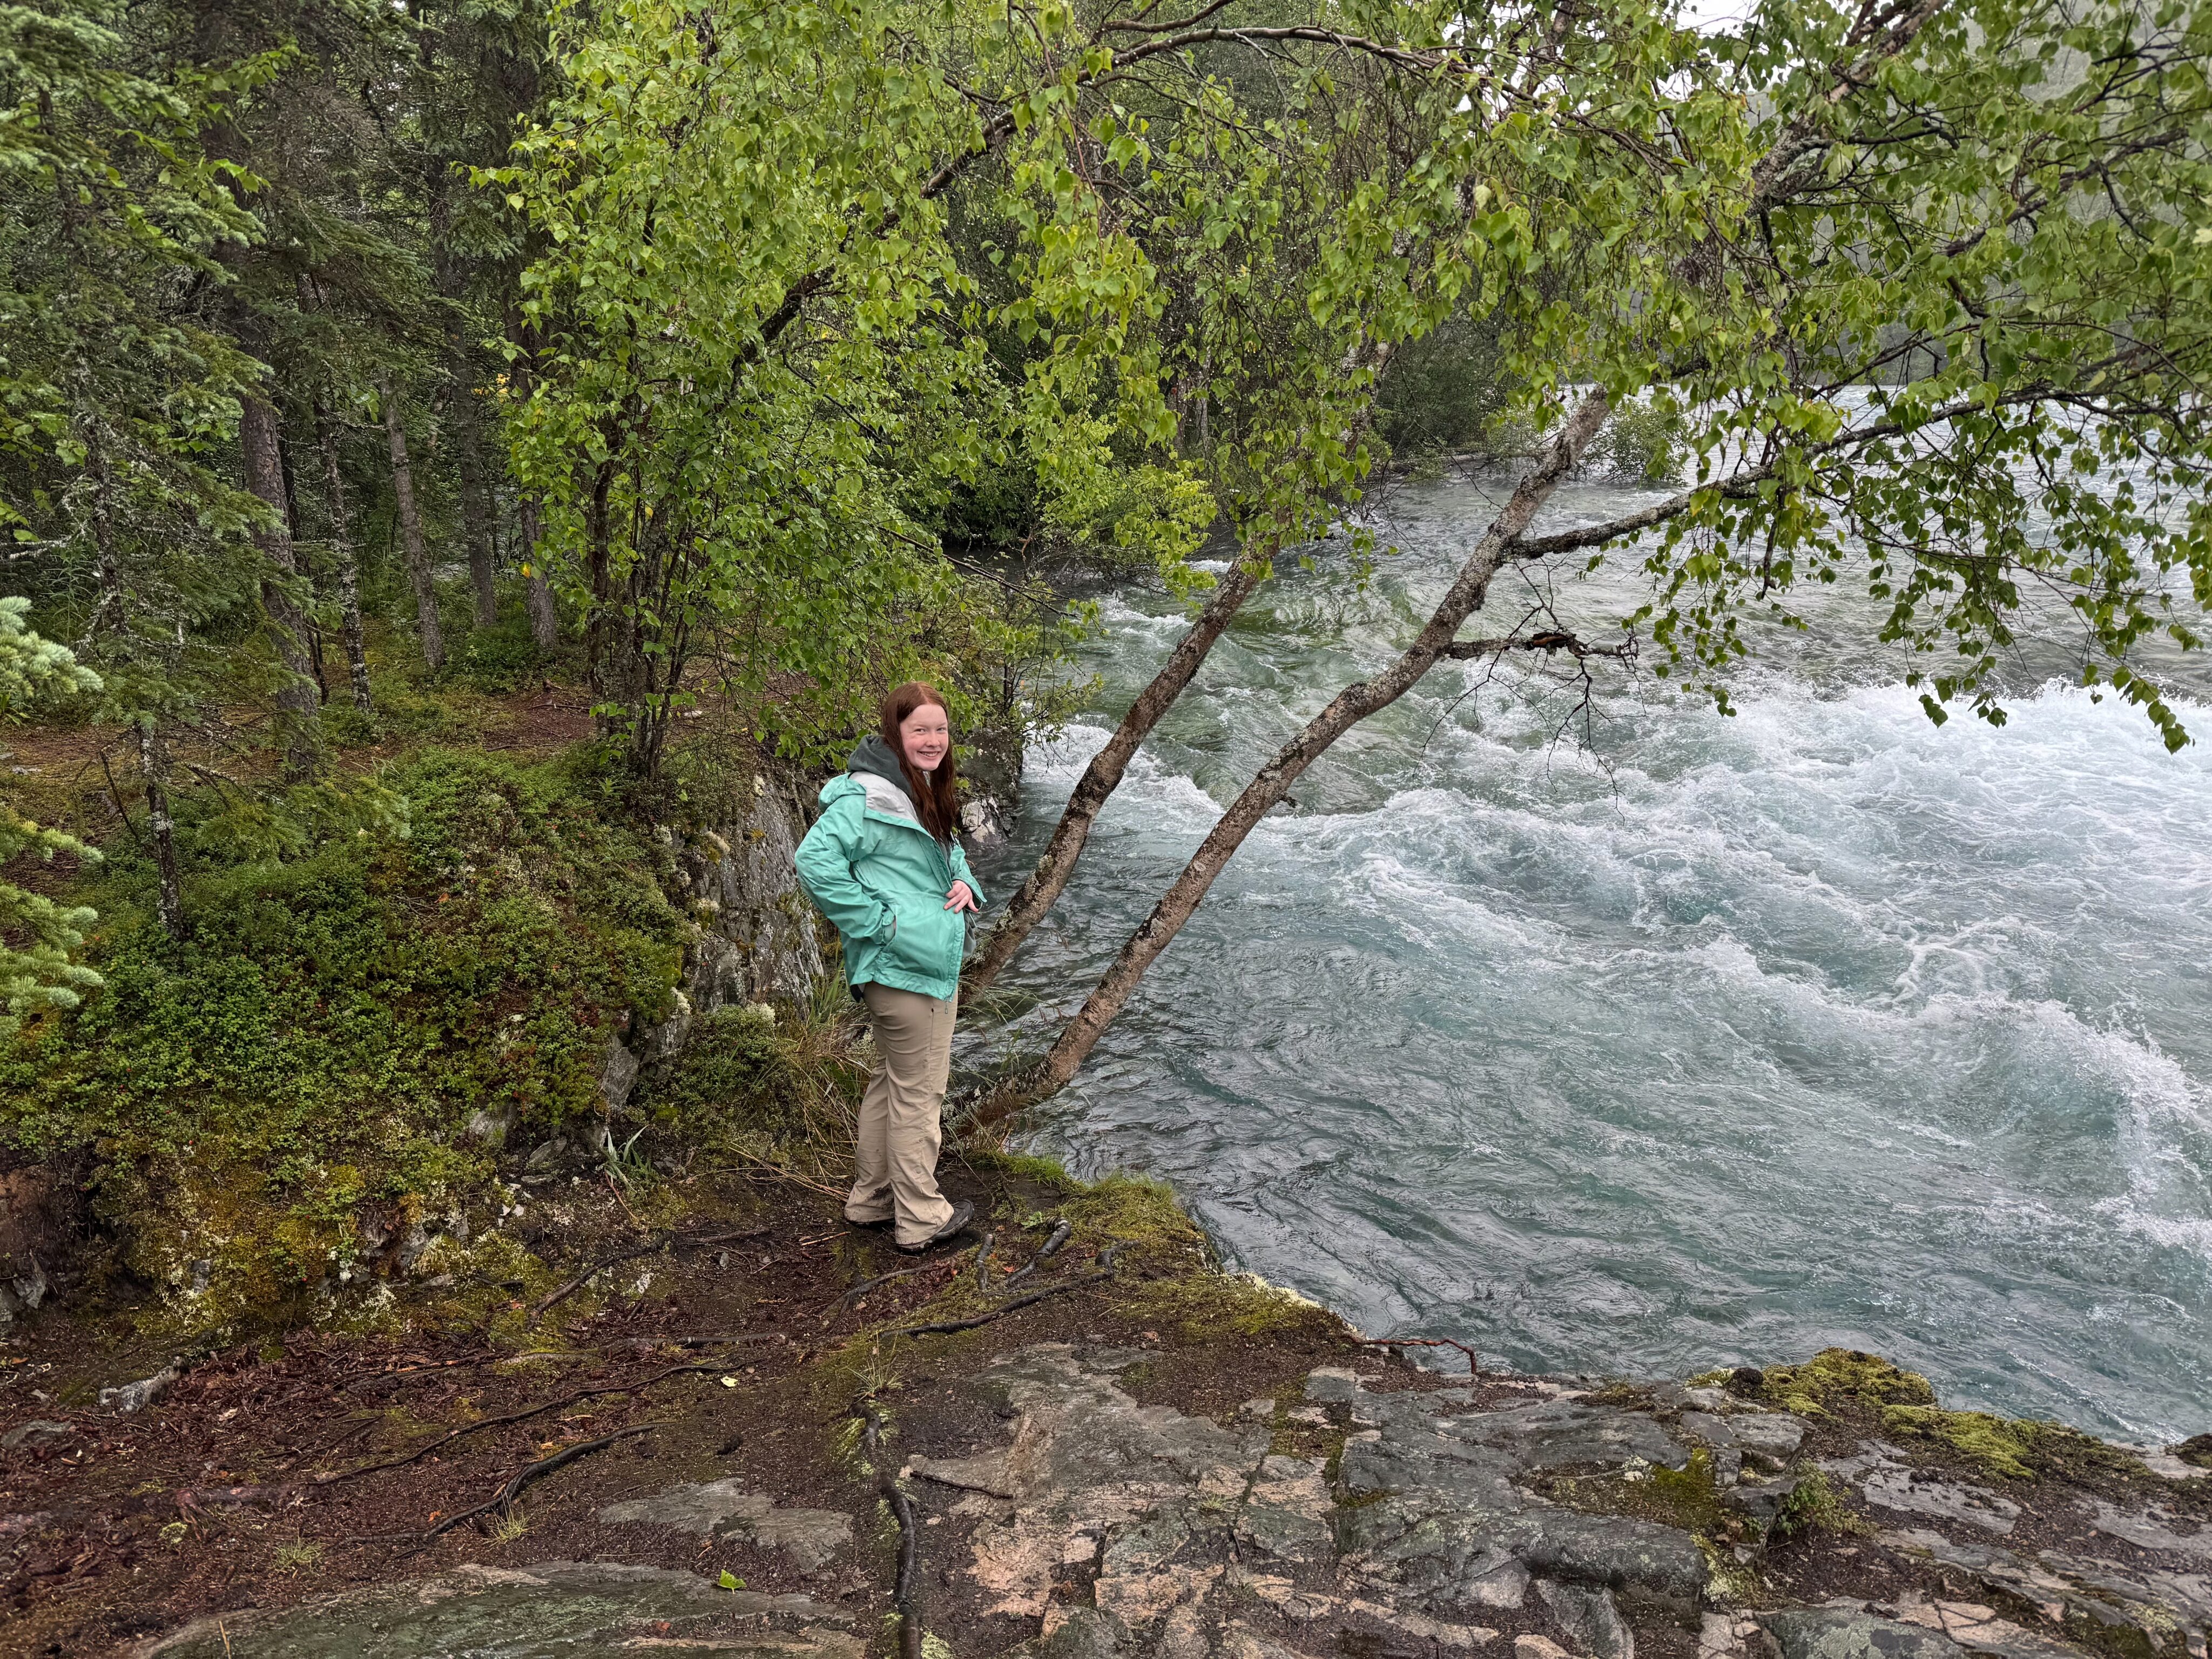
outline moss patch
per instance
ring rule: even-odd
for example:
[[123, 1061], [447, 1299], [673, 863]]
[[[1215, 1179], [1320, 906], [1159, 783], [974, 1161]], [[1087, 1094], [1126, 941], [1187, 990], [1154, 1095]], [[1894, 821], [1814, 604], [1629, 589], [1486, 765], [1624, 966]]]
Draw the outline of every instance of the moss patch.
[[1848, 1508], [1836, 1486], [1825, 1472], [1816, 1468], [1804, 1472], [1782, 1504], [1769, 1532], [1770, 1540], [1776, 1541], [1820, 1533], [1869, 1533], [1873, 1529]]
[[1875, 1409], [1894, 1407], [1933, 1407], [1936, 1393], [1927, 1378], [1876, 1356], [1853, 1350], [1830, 1347], [1800, 1365], [1773, 1367], [1764, 1371], [1760, 1392], [1769, 1400], [1791, 1412], [1806, 1416], [1824, 1416], [1830, 1403], [1846, 1399]]
[[2056, 1422], [2007, 1419], [1986, 1413], [1911, 1405], [1889, 1407], [1881, 1413], [1884, 1428], [1894, 1437], [1938, 1440], [1972, 1459], [1990, 1474], [2021, 1480], [2033, 1480], [2042, 1474], [2060, 1474], [2080, 1480], [2096, 1475], [2141, 1476], [2144, 1472], [2138, 1461], [2107, 1444]]
[[1633, 1517], [1680, 1528], [1704, 1539], [1738, 1542], [1755, 1534], [1755, 1528], [1741, 1516], [1723, 1506], [1711, 1453], [1701, 1446], [1692, 1453], [1683, 1470], [1634, 1462], [1621, 1471], [1598, 1475], [1556, 1477], [1547, 1494], [1561, 1504], [1588, 1513]]

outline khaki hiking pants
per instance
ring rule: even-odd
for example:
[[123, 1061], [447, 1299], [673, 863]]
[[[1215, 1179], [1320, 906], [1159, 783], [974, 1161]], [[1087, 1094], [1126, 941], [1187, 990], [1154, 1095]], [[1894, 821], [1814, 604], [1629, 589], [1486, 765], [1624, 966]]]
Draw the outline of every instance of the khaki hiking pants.
[[957, 998], [942, 1000], [871, 982], [861, 988], [871, 1013], [879, 1065], [864, 1095], [858, 1117], [856, 1178], [843, 1210], [848, 1219], [866, 1224], [896, 1217], [895, 1239], [901, 1245], [921, 1244], [952, 1217], [952, 1205], [939, 1193], [935, 1173], [941, 1141], [941, 1107], [949, 1074]]

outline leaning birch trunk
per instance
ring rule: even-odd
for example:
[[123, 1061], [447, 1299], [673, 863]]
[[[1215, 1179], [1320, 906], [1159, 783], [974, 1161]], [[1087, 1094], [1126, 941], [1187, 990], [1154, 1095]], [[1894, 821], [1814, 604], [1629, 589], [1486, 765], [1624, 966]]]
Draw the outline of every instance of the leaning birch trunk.
[[1071, 797], [1046, 849], [963, 975], [961, 993], [969, 998], [991, 984], [1067, 885], [1097, 818], [1143, 742], [1175, 702], [1261, 579], [1269, 558], [1249, 549], [1223, 576], [1199, 617], [1156, 676], [1134, 701], [1108, 743], [1091, 761]]
[[254, 536], [270, 567], [261, 583], [262, 604], [275, 634], [284, 678], [276, 700], [284, 730], [286, 779], [296, 782], [313, 778], [321, 767], [318, 722], [320, 700], [307, 645], [307, 624], [288, 580], [298, 574], [297, 560], [289, 532], [290, 502], [285, 488], [275, 410], [263, 398], [250, 394], [241, 398], [240, 433], [247, 489], [273, 510], [273, 526]]
[[534, 645], [542, 653], [551, 653], [556, 647], [558, 636], [558, 613], [538, 550], [540, 524], [536, 497], [524, 494], [518, 501], [518, 514], [524, 546], [523, 561], [526, 573], [526, 604]]
[[416, 501], [405, 429], [394, 389], [388, 377], [380, 381], [378, 387], [389, 445], [395, 499], [407, 572], [416, 600], [420, 641], [426, 665], [434, 674], [443, 667], [445, 651], [434, 585], [425, 549], [422, 525]]
[[1347, 686], [1261, 769], [1217, 823], [1182, 872], [1134, 933], [1042, 1061], [976, 1094], [969, 1122], [986, 1126], [1052, 1094], [1069, 1080], [1130, 997], [1145, 972], [1176, 935], [1249, 834], [1302, 774], [1346, 731], [1400, 698], [1447, 652], [1460, 625], [1483, 604], [1489, 582], [1537, 511], [1581, 455], [1607, 415], [1607, 397], [1601, 389], [1584, 397], [1476, 546], [1412, 647], [1377, 678]]
[[363, 714], [372, 712], [372, 692], [365, 651], [365, 631], [360, 601], [358, 565], [349, 534], [336, 426], [328, 405], [318, 399], [314, 412], [324, 465], [330, 542], [339, 590], [343, 639], [348, 660], [354, 704]]

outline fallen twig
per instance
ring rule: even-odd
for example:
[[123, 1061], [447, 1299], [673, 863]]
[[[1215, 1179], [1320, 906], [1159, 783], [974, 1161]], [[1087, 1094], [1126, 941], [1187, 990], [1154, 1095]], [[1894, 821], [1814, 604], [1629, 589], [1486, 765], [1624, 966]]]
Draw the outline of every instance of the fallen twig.
[[1406, 1338], [1401, 1339], [1373, 1339], [1363, 1337], [1358, 1340], [1364, 1345], [1395, 1347], [1415, 1346], [1454, 1348], [1466, 1357], [1469, 1364], [1471, 1377], [1480, 1376], [1479, 1358], [1474, 1350], [1464, 1344], [1449, 1339]]
[[626, 1439], [669, 1425], [663, 1423], [650, 1423], [629, 1426], [598, 1439], [572, 1446], [519, 1470], [489, 1501], [444, 1519], [420, 1535], [423, 1545], [452, 1528], [495, 1510], [507, 1511], [525, 1487], [578, 1459]]
[[1073, 1224], [1064, 1218], [1058, 1221], [1046, 1242], [1029, 1262], [1002, 1282], [1000, 1291], [1001, 1295], [1034, 1272], [1038, 1266], [1052, 1259], [1066, 1245], [1073, 1232]]
[[923, 1458], [910, 1462], [905, 1472], [921, 1479], [956, 1490], [975, 1492], [1006, 1501], [1012, 1501], [1018, 1496], [1015, 1492], [983, 1484], [969, 1477], [948, 1474]]
[[625, 1383], [608, 1384], [577, 1391], [553, 1401], [501, 1417], [486, 1419], [456, 1429], [408, 1455], [333, 1474], [317, 1476], [315, 1486], [325, 1486], [410, 1464], [471, 1434], [530, 1419], [589, 1398], [638, 1391], [671, 1376], [721, 1370], [718, 1364], [697, 1363], [669, 1366], [644, 1378]]
[[724, 1245], [766, 1237], [774, 1231], [773, 1226], [763, 1226], [748, 1231], [696, 1237], [680, 1237], [670, 1241], [673, 1243], [702, 1247]]
[[341, 1447], [377, 1425], [386, 1420], [384, 1413], [379, 1412], [369, 1414], [316, 1455], [317, 1462], [326, 1461]]
[[299, 1486], [289, 1483], [282, 1486], [244, 1486], [209, 1488], [182, 1488], [172, 1495], [179, 1511], [190, 1515], [213, 1505], [266, 1504], [275, 1507], [298, 1495], [302, 1489]]
[[611, 1267], [653, 1253], [665, 1248], [667, 1241], [664, 1239], [617, 1253], [604, 1259], [560, 1286], [535, 1305], [531, 1311], [531, 1322], [536, 1322], [552, 1307], [581, 1288], [599, 1273]]
[[789, 1342], [792, 1339], [781, 1332], [732, 1334], [635, 1337], [615, 1346], [645, 1349], [659, 1346], [697, 1347], [757, 1344], [779, 1345]]
[[935, 1261], [921, 1266], [898, 1270], [864, 1280], [845, 1291], [828, 1309], [823, 1322], [825, 1326], [846, 1306], [878, 1287], [903, 1279], [944, 1269], [947, 1264], [942, 1261]]
[[896, 1329], [879, 1334], [879, 1340], [933, 1334], [951, 1334], [971, 1329], [993, 1322], [1014, 1310], [1054, 1295], [1108, 1280], [1115, 1276], [1110, 1268], [1041, 1289], [1008, 1300], [988, 1312], [963, 1319]]

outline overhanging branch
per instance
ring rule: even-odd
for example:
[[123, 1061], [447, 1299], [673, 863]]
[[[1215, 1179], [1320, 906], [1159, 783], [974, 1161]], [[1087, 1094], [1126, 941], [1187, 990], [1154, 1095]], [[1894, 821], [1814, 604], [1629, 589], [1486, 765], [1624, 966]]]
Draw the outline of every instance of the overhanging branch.
[[1545, 630], [1525, 638], [1508, 637], [1455, 641], [1438, 654], [1443, 659], [1467, 660], [1516, 651], [1556, 653], [1563, 651], [1578, 659], [1602, 657], [1627, 661], [1636, 658], [1636, 641], [1631, 637], [1610, 647], [1592, 645], [1568, 630]]

